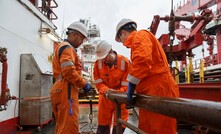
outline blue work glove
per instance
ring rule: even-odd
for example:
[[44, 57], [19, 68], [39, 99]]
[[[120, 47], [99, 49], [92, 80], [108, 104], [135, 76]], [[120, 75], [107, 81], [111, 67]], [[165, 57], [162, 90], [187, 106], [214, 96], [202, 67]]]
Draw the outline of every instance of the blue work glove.
[[134, 104], [133, 100], [133, 96], [136, 85], [130, 82], [129, 81], [127, 93], [128, 102], [125, 107], [127, 109], [129, 109], [134, 108], [133, 104]]
[[129, 104], [133, 104], [133, 97], [131, 96], [133, 96], [136, 85], [130, 82], [129, 83], [128, 85], [127, 96]]
[[87, 84], [83, 87], [83, 89], [86, 93], [90, 93], [89, 92], [92, 87], [89, 83], [85, 83]]

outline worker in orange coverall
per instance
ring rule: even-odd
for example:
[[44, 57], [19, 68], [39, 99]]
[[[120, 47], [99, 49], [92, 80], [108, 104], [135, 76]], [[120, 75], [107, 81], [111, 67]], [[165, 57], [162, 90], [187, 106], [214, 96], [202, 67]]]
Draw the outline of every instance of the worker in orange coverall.
[[[170, 71], [167, 59], [165, 54], [159, 42], [152, 33], [146, 30], [142, 30], [138, 31], [136, 30], [137, 24], [133, 20], [127, 19], [122, 19], [118, 24], [116, 28], [116, 33], [115, 40], [118, 42], [122, 42], [124, 46], [131, 49], [131, 58], [132, 64], [131, 64], [129, 73], [127, 77], [128, 83], [128, 88], [127, 95], [129, 103], [133, 104], [132, 96], [135, 90], [137, 94], [152, 95], [156, 96], [175, 97], [179, 97], [179, 91], [178, 86], [175, 81]], [[149, 134], [176, 134], [176, 119], [172, 118], [159, 114], [140, 108], [139, 111], [139, 123], [138, 127]]]
[[[94, 78], [97, 90], [99, 94], [99, 98], [98, 117], [98, 123], [97, 134], [110, 134], [110, 130], [112, 123], [112, 117], [114, 117], [114, 126], [112, 132], [112, 134], [116, 134], [116, 114], [115, 103], [105, 97], [106, 92], [113, 90], [119, 92], [126, 92], [128, 83], [126, 79], [126, 78], [128, 74], [129, 60], [125, 57], [119, 54], [112, 50], [112, 46], [107, 42], [105, 41], [101, 41], [97, 44], [96, 49], [96, 54], [97, 60], [94, 65]], [[121, 104], [121, 116], [124, 121], [128, 121], [128, 111], [125, 107], [125, 104]], [[122, 126], [122, 134], [124, 131], [126, 126]]]
[[77, 55], [76, 50], [83, 42], [83, 41], [87, 36], [87, 31], [86, 26], [82, 23], [77, 21], [71, 24], [68, 28], [67, 35], [67, 39], [66, 39], [55, 47], [54, 56], [52, 62], [53, 71], [53, 75], [56, 80], [50, 92], [51, 101], [52, 105], [52, 109], [56, 120], [56, 131], [55, 129], [56, 134], [79, 134], [79, 125], [78, 118], [79, 112], [78, 105], [78, 98], [79, 88], [83, 88], [85, 92], [89, 92], [91, 85], [84, 80], [81, 75], [81, 68], [82, 68]]

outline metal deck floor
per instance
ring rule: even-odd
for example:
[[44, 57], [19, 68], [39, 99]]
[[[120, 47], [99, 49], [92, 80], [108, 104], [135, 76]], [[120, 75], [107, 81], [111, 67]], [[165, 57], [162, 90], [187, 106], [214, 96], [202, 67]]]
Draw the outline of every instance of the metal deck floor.
[[[97, 116], [98, 106], [97, 104], [93, 104], [93, 118], [91, 123], [89, 117], [90, 109], [90, 105], [88, 104], [80, 104], [79, 107], [79, 118], [80, 132], [83, 134], [91, 134], [96, 132], [97, 126]], [[53, 122], [53, 123], [45, 125], [43, 127], [40, 131], [40, 133], [37, 127], [37, 126], [30, 127], [26, 128], [23, 130], [18, 131], [16, 134], [54, 134], [55, 132], [55, 122]], [[135, 114], [132, 114], [133, 113], [132, 109], [130, 112], [131, 114], [130, 114], [128, 122], [136, 126], [137, 126], [138, 120]], [[124, 133], [127, 134], [134, 134], [136, 133], [127, 128], [126, 129]]]

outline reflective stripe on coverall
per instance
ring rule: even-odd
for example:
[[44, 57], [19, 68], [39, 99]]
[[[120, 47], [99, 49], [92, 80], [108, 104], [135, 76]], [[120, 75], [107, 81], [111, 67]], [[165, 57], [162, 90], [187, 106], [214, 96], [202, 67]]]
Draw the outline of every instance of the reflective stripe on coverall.
[[[174, 80], [174, 79], [170, 72], [166, 56], [158, 40], [149, 31], [145, 30], [135, 31], [130, 34], [124, 43], [125, 46], [131, 48], [131, 59], [132, 63], [130, 69], [127, 79], [130, 82], [136, 84], [136, 89], [135, 89], [138, 94], [150, 95], [170, 97], [179, 97], [179, 91], [178, 86]], [[149, 134], [176, 134], [176, 119], [172, 118], [159, 114], [154, 113], [140, 108], [139, 113], [139, 128], [148, 133]]]
[[[79, 132], [79, 128], [78, 117], [79, 113], [78, 104], [78, 96], [79, 88], [81, 88], [85, 86], [86, 82], [81, 76], [81, 65], [77, 56], [75, 49], [67, 42], [63, 42], [56, 47], [55, 52], [52, 63], [53, 71], [53, 75], [56, 79], [56, 81], [52, 87], [50, 91], [51, 102], [52, 104], [52, 108], [56, 121], [56, 134], [78, 134]], [[69, 112], [70, 108], [70, 105], [68, 101], [68, 84], [72, 85], [71, 86], [71, 93], [70, 97], [72, 100], [72, 112], [73, 110], [72, 116]], [[59, 53], [60, 49], [63, 49], [63, 52], [62, 52], [59, 57]], [[65, 49], [63, 48], [66, 47]]]
[[[117, 63], [110, 68], [101, 60], [96, 61], [94, 65], [94, 78], [97, 90], [98, 90], [99, 94], [99, 100], [98, 119], [98, 125], [107, 126], [111, 127], [112, 119], [114, 113], [114, 124], [116, 127], [116, 111], [114, 102], [111, 101], [105, 98], [104, 93], [109, 89], [113, 89], [120, 92], [126, 92], [128, 83], [126, 79], [126, 78], [128, 74], [129, 60], [121, 55], [117, 54]], [[125, 109], [125, 104], [121, 104], [121, 111], [122, 119], [126, 121], [128, 120], [128, 111], [129, 110]], [[101, 132], [101, 134], [105, 134], [110, 132]]]

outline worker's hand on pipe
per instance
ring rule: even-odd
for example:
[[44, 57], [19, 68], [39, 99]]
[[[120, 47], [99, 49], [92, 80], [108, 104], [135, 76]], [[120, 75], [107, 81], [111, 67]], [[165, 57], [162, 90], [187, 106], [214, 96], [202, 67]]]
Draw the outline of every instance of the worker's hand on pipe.
[[127, 96], [129, 105], [130, 104], [131, 104], [135, 103], [133, 101], [133, 96], [135, 89], [136, 85], [130, 82], [128, 84]]
[[83, 88], [86, 93], [89, 93], [90, 89], [92, 89], [92, 86], [88, 83], [86, 83], [86, 84]]
[[105, 94], [104, 94], [107, 99], [108, 99], [108, 95], [110, 91], [117, 91], [113, 89], [109, 89], [107, 90], [106, 90]]
[[130, 82], [128, 84], [127, 96], [128, 102], [125, 107], [127, 109], [128, 109], [134, 108], [134, 104], [133, 106], [134, 102], [133, 100], [134, 96], [133, 96], [135, 89], [136, 85]]

